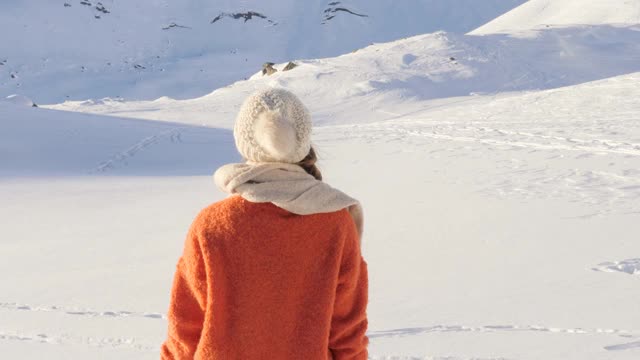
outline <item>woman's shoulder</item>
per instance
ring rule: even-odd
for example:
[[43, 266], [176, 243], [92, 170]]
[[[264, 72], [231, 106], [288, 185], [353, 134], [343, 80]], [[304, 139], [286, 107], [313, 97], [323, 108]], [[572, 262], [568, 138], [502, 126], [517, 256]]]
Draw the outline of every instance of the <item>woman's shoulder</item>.
[[206, 229], [210, 228], [214, 225], [224, 223], [230, 220], [233, 215], [243, 208], [244, 199], [239, 196], [232, 196], [213, 203], [200, 210], [193, 222], [193, 227], [201, 229]]
[[237, 209], [245, 200], [238, 195], [234, 195], [223, 199], [210, 204], [201, 210], [200, 215], [206, 215], [210, 213], [218, 213], [230, 211]]

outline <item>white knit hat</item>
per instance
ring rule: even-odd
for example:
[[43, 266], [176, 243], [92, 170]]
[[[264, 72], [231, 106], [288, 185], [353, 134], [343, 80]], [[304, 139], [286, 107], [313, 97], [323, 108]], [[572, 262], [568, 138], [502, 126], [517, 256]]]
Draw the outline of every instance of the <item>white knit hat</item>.
[[259, 163], [281, 162], [288, 163], [296, 163], [304, 159], [310, 151], [311, 144], [310, 140], [312, 124], [309, 112], [302, 102], [292, 93], [283, 89], [269, 89], [256, 92], [245, 100], [237, 116], [234, 131], [235, 142], [239, 152], [248, 161]]

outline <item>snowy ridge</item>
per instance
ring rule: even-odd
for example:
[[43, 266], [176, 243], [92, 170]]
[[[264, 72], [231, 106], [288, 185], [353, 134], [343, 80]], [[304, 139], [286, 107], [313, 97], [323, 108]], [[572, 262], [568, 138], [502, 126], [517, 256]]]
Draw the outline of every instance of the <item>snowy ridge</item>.
[[[67, 102], [49, 107], [54, 109], [162, 120], [178, 121], [194, 124], [231, 128], [234, 115], [233, 107], [238, 107], [244, 96], [258, 88], [266, 86], [282, 86], [294, 91], [310, 103], [317, 124], [335, 124], [333, 113], [339, 109], [349, 112], [351, 102], [360, 103], [365, 97], [370, 102], [402, 102], [514, 91], [548, 89], [577, 84], [640, 71], [640, 32], [634, 27], [595, 26], [586, 28], [546, 29], [533, 38], [511, 38], [498, 35], [481, 37], [452, 34], [441, 32], [413, 37], [393, 42], [373, 45], [355, 52], [334, 58], [301, 61], [300, 66], [289, 72], [278, 72], [270, 77], [257, 73], [247, 81], [241, 81], [200, 98], [181, 101], [167, 98], [141, 102], [95, 101]], [[385, 119], [380, 114], [369, 118], [358, 117], [357, 123]], [[276, 68], [281, 69], [285, 64], [277, 64]]]
[[550, 27], [588, 25], [621, 25], [640, 24], [640, 1], [636, 0], [531, 0], [469, 33], [473, 35], [481, 35], [519, 32]]

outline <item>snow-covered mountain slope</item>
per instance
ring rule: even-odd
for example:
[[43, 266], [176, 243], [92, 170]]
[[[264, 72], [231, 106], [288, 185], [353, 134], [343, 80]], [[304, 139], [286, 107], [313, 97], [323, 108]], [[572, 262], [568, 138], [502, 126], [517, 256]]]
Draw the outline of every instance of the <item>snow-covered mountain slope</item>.
[[[637, 220], [640, 213], [640, 86], [640, 72], [553, 90], [471, 96], [436, 100], [377, 98], [345, 94], [345, 105], [333, 112], [331, 125], [316, 127], [313, 137], [321, 156], [320, 165], [328, 182], [358, 197], [366, 207], [367, 227], [363, 250], [370, 270], [370, 351], [372, 359], [491, 359], [636, 360], [640, 347], [637, 276], [640, 270]], [[214, 187], [210, 174], [219, 164], [238, 160], [230, 131], [175, 123], [143, 121], [18, 106], [0, 104], [0, 203], [0, 254], [0, 274], [7, 274], [0, 283], [0, 353], [19, 359], [157, 359], [159, 346], [166, 335], [165, 312], [173, 273], [189, 223], [201, 207], [225, 196]], [[244, 90], [230, 88], [225, 98], [232, 102], [209, 115], [236, 111]], [[307, 94], [305, 100], [316, 109], [321, 108], [325, 90]], [[202, 116], [195, 103], [191, 110], [185, 106], [180, 120]]]
[[[107, 99], [78, 102], [67, 102], [49, 107], [56, 109], [152, 119], [187, 122], [200, 125], [231, 127], [235, 109], [246, 95], [258, 88], [268, 86], [281, 86], [293, 90], [309, 103], [316, 116], [316, 124], [335, 124], [340, 118], [335, 113], [352, 111], [354, 103], [365, 101], [374, 109], [378, 103], [393, 103], [400, 107], [411, 108], [411, 98], [424, 100], [463, 96], [471, 94], [556, 88], [640, 71], [640, 31], [634, 27], [594, 26], [582, 28], [544, 29], [535, 37], [519, 38], [500, 35], [480, 36], [459, 35], [440, 32], [372, 46], [347, 55], [326, 59], [302, 61], [300, 66], [289, 72], [279, 72], [271, 76], [254, 75], [249, 81], [241, 81], [200, 98], [180, 101], [162, 97], [154, 101], [128, 102]], [[354, 113], [359, 122], [375, 121], [385, 117], [382, 113], [376, 116], [364, 118]]]
[[60, 102], [66, 99], [80, 99], [122, 96], [129, 99], [151, 99], [163, 96], [190, 98], [208, 93], [214, 89], [245, 78], [259, 69], [265, 61], [284, 62], [295, 59], [335, 56], [378, 42], [395, 40], [403, 37], [443, 30], [464, 33], [521, 4], [525, 0], [487, 0], [480, 3], [474, 0], [410, 0], [399, 2], [391, 0], [353, 0], [341, 1], [319, 0], [298, 1], [288, 0], [267, 1], [261, 0], [225, 1], [194, 0], [179, 2], [148, 0], [126, 1], [104, 0], [35, 0], [29, 1], [11, 0], [0, 3], [0, 99], [14, 93], [25, 94], [38, 103]]
[[596, 25], [608, 24], [613, 25], [621, 25], [640, 24], [640, 0], [531, 0], [469, 33], [476, 35], [519, 32], [528, 30], [559, 26]]

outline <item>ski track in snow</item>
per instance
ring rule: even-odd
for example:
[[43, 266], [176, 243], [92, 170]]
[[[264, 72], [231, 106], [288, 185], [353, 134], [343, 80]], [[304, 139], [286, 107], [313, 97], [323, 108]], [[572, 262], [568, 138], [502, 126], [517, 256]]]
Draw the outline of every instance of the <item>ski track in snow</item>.
[[[143, 340], [133, 337], [104, 337], [94, 336], [92, 337], [76, 335], [65, 332], [58, 334], [53, 334], [42, 332], [34, 332], [24, 333], [0, 329], [0, 340], [38, 343], [56, 345], [77, 345], [102, 348], [106, 347], [113, 348], [124, 348], [145, 351], [158, 351], [160, 345], [156, 344], [147, 344]], [[89, 318], [115, 319], [118, 318], [133, 318], [157, 320], [166, 320], [165, 314], [148, 312], [118, 311], [107, 310], [101, 311], [51, 305], [47, 306], [43, 305], [38, 306], [14, 303], [0, 303], [0, 311], [32, 312], [41, 313], [49, 312], [60, 313], [71, 316], [77, 316]]]
[[61, 345], [83, 345], [93, 347], [129, 348], [144, 351], [157, 351], [159, 347], [149, 344], [141, 343], [138, 339], [129, 337], [125, 338], [99, 337], [85, 337], [66, 334], [54, 335], [42, 333], [32, 334], [22, 334], [11, 332], [5, 332], [0, 330], [0, 340], [15, 341]]
[[[640, 336], [640, 331], [634, 331], [618, 329], [605, 329], [561, 328], [532, 325], [521, 326], [515, 325], [488, 325], [475, 327], [460, 325], [435, 325], [426, 327], [404, 328], [388, 330], [369, 331], [367, 335], [372, 341], [379, 338], [397, 338], [423, 335], [433, 333], [486, 333], [519, 332], [525, 333], [539, 332], [561, 334], [584, 335], [609, 335], [627, 338], [635, 338]], [[66, 344], [83, 345], [95, 347], [129, 348], [144, 351], [157, 351], [157, 346], [143, 343], [132, 337], [115, 338], [111, 337], [87, 337], [72, 335], [64, 333], [55, 335], [38, 332], [34, 333], [22, 333], [0, 330], [0, 340], [13, 341], [24, 341], [60, 345]], [[60, 306], [30, 305], [14, 303], [0, 303], [0, 311], [51, 312], [63, 313], [70, 316], [82, 316], [90, 318], [106, 318], [110, 319], [121, 318], [161, 319], [166, 321], [166, 315], [158, 313], [146, 312], [118, 311], [109, 310], [101, 311]], [[444, 359], [456, 360], [480, 358], [438, 357], [419, 357], [386, 355], [371, 358], [376, 359]], [[609, 351], [616, 351], [632, 349], [640, 347], [640, 340], [626, 343], [610, 345], [603, 348]], [[481, 358], [488, 360], [496, 360], [505, 358]]]
[[[482, 126], [470, 126], [451, 124], [440, 122], [436, 124], [430, 124], [394, 122], [384, 122], [379, 123], [337, 126], [339, 128], [353, 128], [351, 135], [358, 137], [357, 132], [365, 132], [360, 137], [365, 137], [373, 139], [378, 138], [372, 132], [380, 136], [395, 136], [397, 140], [404, 139], [408, 137], [417, 137], [458, 142], [470, 142], [515, 148], [550, 150], [560, 150], [586, 152], [596, 154], [601, 154], [605, 153], [640, 156], [640, 143], [620, 142], [604, 139], [581, 139], [572, 137], [554, 136]], [[554, 129], [541, 129], [547, 132]]]
[[57, 312], [75, 316], [98, 317], [112, 318], [127, 317], [137, 318], [158, 319], [166, 319], [166, 315], [158, 313], [148, 312], [116, 311], [111, 310], [103, 311], [56, 306], [35, 306], [23, 304], [11, 303], [0, 303], [0, 310], [15, 311], [49, 312]]
[[[575, 121], [576, 132], [566, 133], [566, 124], [532, 120], [519, 122], [482, 119], [477, 121], [446, 121], [413, 119], [409, 120], [393, 120], [367, 124], [328, 126], [319, 131], [328, 138], [354, 139], [370, 143], [381, 142], [413, 145], [424, 150], [432, 159], [445, 158], [465, 159], [487, 153], [494, 157], [494, 166], [482, 168], [473, 179], [459, 179], [473, 182], [481, 193], [502, 198], [531, 199], [569, 198], [571, 202], [579, 202], [591, 205], [597, 210], [581, 217], [587, 218], [615, 214], [640, 214], [640, 171], [632, 165], [640, 159], [640, 142], [618, 140], [614, 137], [624, 134], [616, 120], [582, 123]], [[582, 167], [568, 167], [562, 164], [565, 159], [582, 163]], [[599, 162], [606, 165], [600, 167], [592, 165]]]
[[386, 337], [401, 337], [412, 336], [430, 333], [458, 333], [465, 332], [486, 333], [509, 332], [543, 332], [565, 334], [582, 334], [589, 335], [600, 334], [617, 335], [621, 337], [632, 337], [637, 335], [638, 331], [632, 331], [616, 329], [594, 329], [572, 328], [563, 328], [547, 327], [531, 325], [526, 326], [506, 325], [487, 325], [479, 327], [470, 327], [458, 325], [435, 325], [435, 326], [376, 331], [369, 332], [367, 336], [371, 339]]
[[125, 150], [102, 162], [95, 168], [89, 171], [89, 173], [104, 173], [115, 168], [121, 164], [125, 164], [138, 153], [168, 138], [171, 143], [181, 143], [182, 141], [181, 134], [182, 128], [174, 128], [145, 138], [141, 140]]

